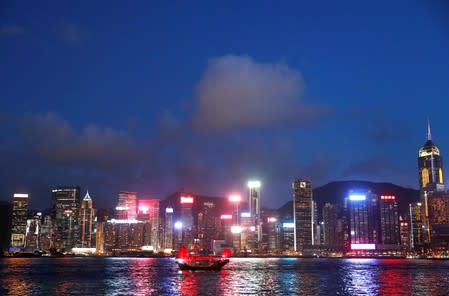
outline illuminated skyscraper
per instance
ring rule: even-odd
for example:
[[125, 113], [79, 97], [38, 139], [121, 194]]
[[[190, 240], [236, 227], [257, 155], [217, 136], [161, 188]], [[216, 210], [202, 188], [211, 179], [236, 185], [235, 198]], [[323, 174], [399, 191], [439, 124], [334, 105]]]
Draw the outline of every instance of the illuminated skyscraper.
[[379, 216], [378, 199], [376, 195], [369, 191], [366, 193], [350, 193], [346, 200], [348, 204], [350, 228], [350, 238], [351, 250], [355, 251], [364, 250], [374, 250], [379, 242]]
[[137, 193], [135, 192], [120, 191], [118, 194], [118, 203], [116, 208], [117, 218], [117, 219], [124, 220], [136, 220], [137, 206]]
[[430, 243], [429, 207], [428, 202], [429, 197], [435, 193], [444, 191], [443, 168], [442, 158], [439, 150], [432, 141], [430, 123], [428, 123], [428, 134], [426, 143], [419, 149], [418, 158], [419, 179], [421, 200], [423, 207], [423, 220], [424, 230], [423, 243]]
[[380, 208], [380, 243], [387, 245], [400, 245], [401, 240], [400, 239], [399, 219], [398, 206], [396, 196], [392, 195], [381, 195], [379, 200]]
[[174, 211], [172, 207], [167, 207], [165, 210], [165, 216], [164, 237], [164, 249], [173, 249], [173, 237], [174, 231], [173, 233], [174, 223], [173, 219]]
[[409, 205], [410, 225], [410, 245], [412, 249], [418, 250], [422, 247], [424, 243], [424, 239], [423, 234], [424, 224], [422, 220], [424, 216], [423, 213], [423, 207], [421, 202], [416, 202], [418, 203], [413, 203]]
[[261, 182], [259, 181], [249, 181], [247, 185], [248, 185], [249, 191], [249, 199], [248, 197], [249, 210], [253, 224], [256, 228], [257, 238], [257, 242], [260, 242], [262, 239], [262, 232], [260, 212], [260, 192]]
[[198, 239], [200, 240], [201, 248], [207, 253], [212, 253], [212, 242], [216, 237], [216, 233], [219, 226], [219, 223], [217, 215], [216, 207], [215, 202], [207, 201], [203, 203], [201, 211], [197, 214], [198, 220]]
[[95, 210], [93, 207], [93, 203], [88, 191], [87, 190], [86, 194], [81, 203], [80, 218], [81, 230], [80, 247], [85, 248], [91, 248], [94, 244], [94, 239], [93, 234], [95, 214]]
[[40, 246], [39, 239], [40, 241], [41, 227], [42, 212], [37, 212], [32, 218], [28, 219], [27, 218], [26, 237], [26, 246], [29, 248], [34, 250], [39, 249]]
[[438, 252], [442, 251], [445, 252], [449, 247], [449, 193], [435, 193], [428, 197], [428, 201], [429, 221], [431, 233], [431, 246], [433, 250]]
[[62, 249], [69, 250], [77, 244], [80, 238], [80, 225], [79, 221], [80, 201], [80, 187], [60, 187], [52, 190], [52, 216], [54, 224], [53, 239], [53, 247], [57, 249]]
[[312, 186], [311, 182], [303, 179], [299, 179], [292, 182], [293, 196], [293, 206], [295, 229], [295, 252], [302, 252], [304, 248], [313, 245], [312, 217]]
[[287, 255], [292, 255], [294, 251], [295, 241], [295, 230], [294, 232], [295, 227], [295, 223], [294, 223], [290, 221], [286, 221], [282, 223], [282, 230], [281, 245], [282, 243], [281, 250], [282, 252]]
[[26, 241], [27, 213], [28, 215], [28, 194], [16, 193], [13, 196], [12, 208], [11, 231], [11, 239], [10, 246], [14, 248], [15, 247], [25, 247]]
[[159, 240], [159, 211], [160, 199], [138, 199], [138, 220], [140, 221], [149, 223], [149, 227], [147, 227], [149, 231], [146, 230], [144, 242], [145, 242], [145, 245], [150, 245], [156, 250], [160, 249]]
[[104, 252], [104, 244], [105, 236], [104, 229], [106, 222], [97, 222], [96, 229], [96, 250], [97, 254], [103, 254]]
[[182, 244], [187, 245], [185, 246], [192, 244], [195, 236], [194, 231], [194, 219], [192, 209], [194, 201], [194, 197], [191, 195], [186, 193], [182, 193], [179, 200], [181, 207], [181, 215], [182, 231]]
[[39, 249], [44, 251], [48, 251], [52, 246], [52, 241], [53, 223], [50, 215], [44, 215], [41, 220], [39, 231], [40, 236], [39, 237]]
[[263, 249], [258, 251], [264, 253], [273, 255], [281, 252], [281, 229], [282, 225], [279, 223], [279, 219], [275, 217], [269, 217], [263, 222], [267, 222], [262, 224], [264, 229], [263, 234]]
[[403, 250], [408, 251], [410, 250], [410, 245], [411, 241], [410, 240], [410, 227], [409, 229], [410, 223], [406, 220], [402, 219], [402, 217], [400, 217], [400, 235], [401, 245], [403, 249]]

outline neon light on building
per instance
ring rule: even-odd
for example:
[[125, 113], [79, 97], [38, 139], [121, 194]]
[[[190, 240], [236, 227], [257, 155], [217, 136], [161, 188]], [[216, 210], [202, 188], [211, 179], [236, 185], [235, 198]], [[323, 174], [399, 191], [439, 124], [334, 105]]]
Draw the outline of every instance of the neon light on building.
[[250, 218], [251, 217], [251, 213], [249, 212], [242, 212], [241, 215], [242, 218]]
[[294, 228], [295, 226], [296, 225], [292, 222], [286, 222], [284, 223], [283, 224], [283, 228]]
[[248, 187], [251, 188], [260, 188], [261, 186], [261, 182], [259, 181], [249, 181], [247, 184]]
[[375, 244], [351, 244], [351, 250], [375, 250], [376, 248]]
[[179, 229], [182, 229], [183, 225], [183, 223], [179, 221], [177, 223], [176, 221], [174, 225], [175, 229], [181, 230]]
[[239, 195], [231, 195], [229, 198], [230, 201], [233, 202], [240, 202], [241, 200], [241, 196]]
[[392, 195], [382, 195], [381, 198], [383, 200], [395, 200], [396, 197]]
[[174, 212], [173, 208], [167, 207], [166, 209], [166, 213], [173, 213]]
[[231, 229], [231, 233], [236, 234], [238, 234], [242, 232], [242, 230], [241, 226], [232, 226]]
[[143, 205], [139, 205], [139, 213], [147, 214], [149, 210], [149, 206]]
[[16, 193], [12, 196], [15, 198], [28, 198], [29, 196], [28, 194]]
[[354, 195], [350, 195], [349, 198], [352, 201], [362, 201], [366, 200], [366, 195], [356, 194], [352, 194]]
[[232, 215], [226, 214], [222, 214], [220, 218], [224, 220], [228, 220], [232, 219]]
[[270, 217], [266, 220], [269, 222], [276, 222], [277, 220], [277, 219], [273, 217]]
[[186, 196], [181, 196], [180, 203], [181, 201], [181, 204], [187, 203], [191, 203], [190, 204], [194, 202], [193, 196], [192, 198], [191, 196], [185, 197]]

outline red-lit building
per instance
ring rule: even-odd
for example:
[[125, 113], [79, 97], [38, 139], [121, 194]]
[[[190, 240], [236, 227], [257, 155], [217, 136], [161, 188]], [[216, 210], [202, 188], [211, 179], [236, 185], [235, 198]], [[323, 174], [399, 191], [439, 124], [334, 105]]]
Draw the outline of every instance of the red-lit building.
[[137, 219], [145, 224], [144, 231], [144, 245], [148, 246], [152, 246], [154, 250], [159, 250], [161, 246], [159, 242], [159, 228], [160, 220], [159, 222], [160, 203], [160, 199], [139, 199], [138, 202]]
[[118, 203], [116, 209], [116, 215], [117, 219], [122, 220], [134, 220], [136, 219], [137, 207], [137, 193], [135, 192], [120, 191], [118, 194]]

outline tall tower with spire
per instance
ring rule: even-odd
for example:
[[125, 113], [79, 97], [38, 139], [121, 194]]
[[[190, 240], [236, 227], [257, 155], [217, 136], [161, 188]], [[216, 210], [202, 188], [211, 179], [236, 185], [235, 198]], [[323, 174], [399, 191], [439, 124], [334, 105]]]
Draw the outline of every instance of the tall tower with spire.
[[422, 243], [430, 243], [429, 207], [428, 206], [430, 197], [435, 193], [444, 191], [443, 168], [442, 157], [440, 156], [440, 152], [436, 145], [432, 142], [432, 138], [430, 122], [428, 120], [427, 129], [427, 140], [423, 146], [419, 149], [418, 158], [419, 179], [421, 200], [423, 207], [424, 240]]
[[87, 189], [86, 194], [81, 203], [80, 217], [81, 227], [80, 247], [85, 248], [90, 248], [95, 245], [93, 238], [93, 230], [95, 214], [95, 210], [93, 207], [93, 203], [88, 191]]
[[432, 138], [430, 122], [428, 122], [427, 131], [427, 140], [423, 146], [419, 149], [418, 162], [419, 173], [420, 181], [420, 191], [444, 191], [443, 171], [443, 167], [442, 160], [439, 149], [435, 145], [432, 141]]

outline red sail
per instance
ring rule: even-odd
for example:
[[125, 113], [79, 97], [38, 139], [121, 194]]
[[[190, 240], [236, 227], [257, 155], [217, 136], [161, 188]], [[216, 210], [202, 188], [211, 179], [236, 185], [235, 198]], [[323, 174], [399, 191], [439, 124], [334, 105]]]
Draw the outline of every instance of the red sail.
[[183, 246], [179, 249], [178, 253], [177, 258], [184, 259], [188, 258], [189, 257], [189, 253], [188, 249], [184, 246]]
[[223, 249], [222, 257], [227, 258], [232, 256], [232, 251], [231, 253], [230, 249], [226, 248]]

